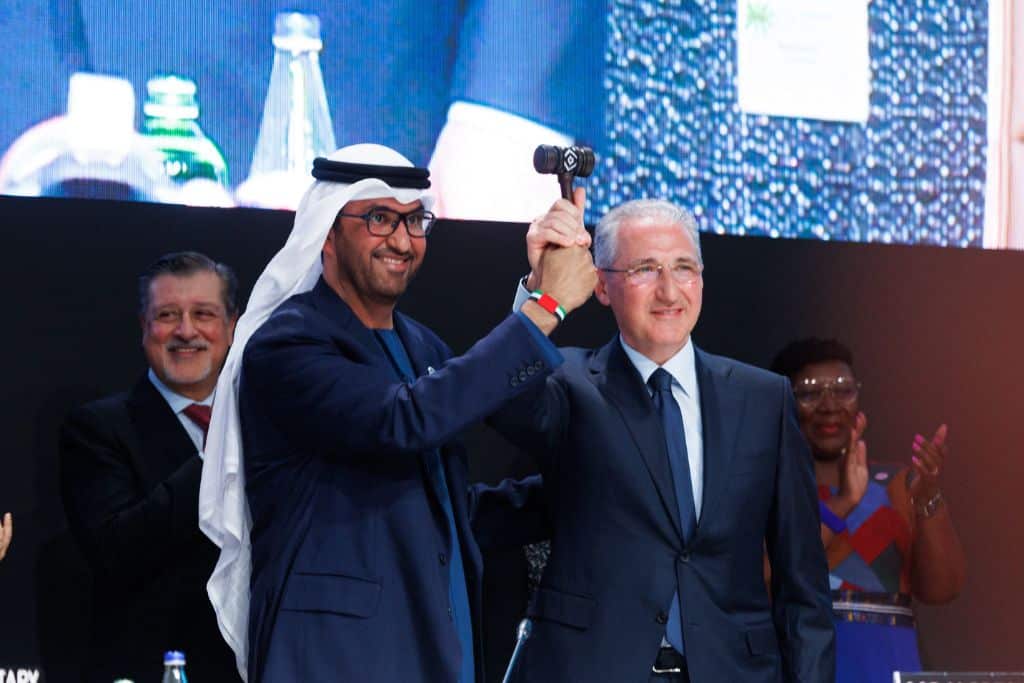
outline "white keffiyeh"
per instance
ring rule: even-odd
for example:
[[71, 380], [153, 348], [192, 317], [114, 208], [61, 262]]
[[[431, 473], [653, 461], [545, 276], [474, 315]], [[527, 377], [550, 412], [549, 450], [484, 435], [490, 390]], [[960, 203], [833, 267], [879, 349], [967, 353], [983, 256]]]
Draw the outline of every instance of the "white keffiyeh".
[[[238, 408], [238, 395], [242, 356], [249, 338], [281, 303], [293, 295], [312, 289], [321, 275], [321, 250], [336, 216], [352, 200], [391, 197], [402, 203], [420, 200], [426, 209], [431, 208], [432, 198], [422, 190], [393, 188], [381, 179], [367, 178], [351, 184], [315, 181], [305, 193], [298, 208], [293, 228], [284, 246], [271, 260], [255, 284], [244, 313], [237, 322], [233, 343], [220, 375], [206, 444], [199, 498], [199, 522], [201, 530], [222, 550], [207, 587], [222, 635], [235, 653], [240, 676], [247, 680], [248, 628], [251, 563], [250, 527], [251, 520], [245, 493], [242, 437]], [[394, 150], [376, 144], [359, 144], [340, 149], [328, 157], [331, 161], [388, 166], [414, 167], [412, 163]]]

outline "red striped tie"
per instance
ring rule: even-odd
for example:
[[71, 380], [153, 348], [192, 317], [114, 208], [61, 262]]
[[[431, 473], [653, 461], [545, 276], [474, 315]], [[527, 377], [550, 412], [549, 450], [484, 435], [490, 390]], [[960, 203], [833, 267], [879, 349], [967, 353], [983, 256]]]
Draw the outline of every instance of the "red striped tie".
[[202, 429], [203, 435], [203, 446], [205, 449], [206, 438], [211, 418], [211, 406], [192, 403], [182, 411], [186, 416]]

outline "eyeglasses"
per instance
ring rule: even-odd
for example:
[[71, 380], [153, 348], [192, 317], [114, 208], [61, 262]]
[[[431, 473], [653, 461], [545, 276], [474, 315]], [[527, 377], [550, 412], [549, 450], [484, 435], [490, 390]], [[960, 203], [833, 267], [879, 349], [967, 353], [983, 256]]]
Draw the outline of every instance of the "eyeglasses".
[[419, 209], [405, 213], [401, 213], [382, 207], [374, 207], [363, 214], [352, 214], [338, 213], [339, 217], [359, 218], [365, 220], [367, 229], [371, 235], [386, 237], [394, 233], [403, 221], [410, 237], [424, 237], [428, 235], [434, 224], [436, 217], [432, 212]]
[[677, 284], [685, 286], [692, 285], [701, 277], [704, 268], [702, 264], [686, 261], [682, 261], [670, 266], [659, 263], [643, 263], [626, 269], [600, 268], [603, 272], [624, 274], [625, 278], [631, 285], [638, 286], [650, 285], [656, 282], [662, 271], [666, 270]]
[[861, 383], [849, 377], [841, 376], [833, 380], [829, 381], [812, 378], [806, 378], [793, 386], [795, 398], [799, 405], [806, 408], [815, 408], [823, 401], [827, 392], [835, 402], [845, 407], [849, 407], [857, 400]]

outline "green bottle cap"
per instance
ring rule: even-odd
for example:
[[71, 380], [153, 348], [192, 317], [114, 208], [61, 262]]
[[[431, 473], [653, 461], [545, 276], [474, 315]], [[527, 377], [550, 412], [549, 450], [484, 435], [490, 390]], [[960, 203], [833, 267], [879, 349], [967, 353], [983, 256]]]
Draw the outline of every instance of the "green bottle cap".
[[188, 120], [196, 120], [200, 114], [196, 98], [196, 85], [192, 80], [174, 75], [162, 75], [150, 78], [147, 82], [147, 99], [143, 107], [144, 114], [149, 117]]

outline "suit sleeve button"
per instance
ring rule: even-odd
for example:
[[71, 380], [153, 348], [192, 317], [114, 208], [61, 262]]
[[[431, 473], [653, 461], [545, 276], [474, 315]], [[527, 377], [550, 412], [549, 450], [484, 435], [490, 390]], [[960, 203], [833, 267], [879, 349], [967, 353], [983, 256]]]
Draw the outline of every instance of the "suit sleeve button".
[[526, 371], [520, 371], [518, 375], [518, 379], [522, 382], [525, 382], [527, 379], [527, 375]]
[[529, 366], [526, 370], [526, 374], [530, 376], [536, 374], [536, 370], [533, 366]]
[[447, 563], [447, 558], [445, 554], [443, 553], [439, 553], [438, 557], [440, 565], [445, 566]]
[[661, 611], [656, 615], [655, 620], [658, 624], [663, 625], [667, 624], [668, 620], [668, 615], [663, 611]]
[[519, 383], [519, 379], [516, 377], [512, 377], [510, 381], [510, 385], [515, 388]]

